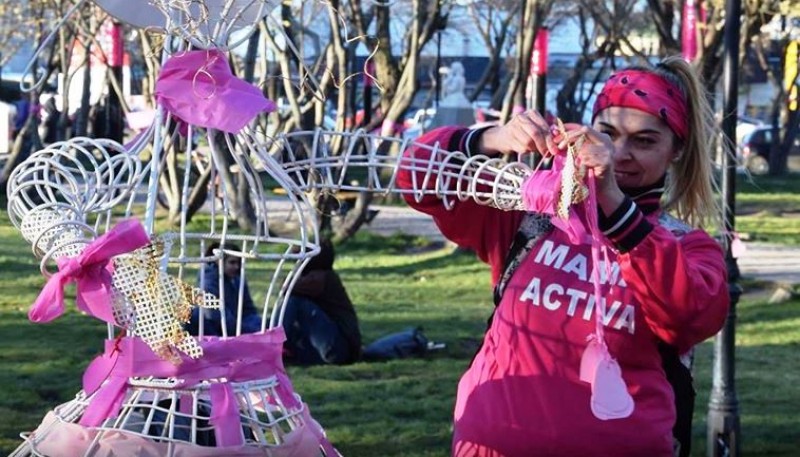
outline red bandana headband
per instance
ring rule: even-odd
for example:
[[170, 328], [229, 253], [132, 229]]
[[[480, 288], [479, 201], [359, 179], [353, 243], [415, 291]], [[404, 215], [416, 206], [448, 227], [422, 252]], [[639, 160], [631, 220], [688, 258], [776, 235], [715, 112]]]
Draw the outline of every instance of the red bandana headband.
[[685, 140], [688, 134], [687, 109], [683, 94], [677, 87], [662, 77], [651, 72], [639, 70], [623, 70], [610, 77], [597, 97], [593, 109], [592, 120], [594, 120], [599, 112], [609, 107], [622, 107], [640, 110], [664, 120], [678, 138]]

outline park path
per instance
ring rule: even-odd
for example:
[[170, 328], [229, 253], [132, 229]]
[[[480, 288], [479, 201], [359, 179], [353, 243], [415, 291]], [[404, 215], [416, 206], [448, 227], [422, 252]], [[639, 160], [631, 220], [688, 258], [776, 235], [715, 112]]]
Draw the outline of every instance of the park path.
[[[745, 242], [746, 250], [737, 260], [742, 277], [772, 282], [792, 284], [800, 284], [800, 247], [786, 246], [760, 242]], [[371, 208], [381, 211], [365, 229], [383, 235], [390, 235], [398, 232], [425, 237], [437, 241], [445, 241], [430, 217], [407, 207], [371, 205]]]

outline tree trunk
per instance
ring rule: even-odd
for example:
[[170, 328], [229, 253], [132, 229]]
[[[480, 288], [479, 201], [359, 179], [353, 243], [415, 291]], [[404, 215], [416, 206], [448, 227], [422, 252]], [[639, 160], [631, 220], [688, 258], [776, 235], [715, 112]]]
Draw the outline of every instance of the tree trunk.
[[526, 103], [525, 97], [530, 69], [530, 58], [533, 45], [533, 39], [541, 26], [543, 21], [543, 17], [549, 12], [551, 0], [527, 0], [522, 3], [519, 29], [517, 33], [515, 62], [513, 72], [503, 104], [501, 118], [501, 122], [508, 120], [513, 112], [521, 107], [525, 109]]
[[235, 174], [231, 168], [235, 163], [232, 154], [237, 153], [230, 150], [228, 138], [226, 133], [209, 129], [208, 135], [214, 164], [216, 165], [224, 197], [227, 202], [231, 217], [243, 231], [255, 231], [257, 220], [253, 205], [250, 199], [250, 192], [247, 181], [243, 177], [244, 169]]
[[260, 29], [256, 28], [249, 38], [248, 41], [246, 53], [244, 59], [244, 64], [243, 79], [252, 84], [255, 79], [255, 73], [256, 59], [258, 50], [258, 46], [260, 38]]
[[776, 125], [773, 126], [773, 141], [770, 148], [769, 161], [769, 175], [774, 176], [782, 176], [788, 173], [788, 157], [794, 143], [794, 141], [800, 131], [800, 111], [790, 111], [785, 109], [786, 107], [785, 103], [782, 103], [777, 106], [783, 106], [785, 113], [784, 119], [786, 119], [783, 136], [780, 135], [780, 128]]
[[[26, 159], [35, 151], [41, 149], [42, 145], [38, 132], [38, 117], [35, 113], [31, 113], [22, 127], [16, 136], [9, 155], [0, 173], [0, 184], [3, 194], [5, 194], [8, 181], [13, 170]], [[31, 93], [33, 98], [35, 93]]]
[[[91, 107], [90, 101], [91, 91], [91, 74], [90, 59], [87, 58], [84, 69], [84, 74], [82, 88], [81, 104], [79, 109], [76, 114], [74, 130], [75, 136], [87, 136], [89, 129], [89, 123]], [[87, 43], [85, 54], [88, 56], [90, 51], [90, 47]]]

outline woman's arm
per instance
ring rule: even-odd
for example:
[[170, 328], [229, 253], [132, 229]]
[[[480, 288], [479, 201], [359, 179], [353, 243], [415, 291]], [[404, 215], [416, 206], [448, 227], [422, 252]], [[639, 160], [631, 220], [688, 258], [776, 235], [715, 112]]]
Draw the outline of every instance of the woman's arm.
[[628, 287], [632, 288], [641, 302], [645, 320], [653, 332], [664, 341], [685, 350], [717, 333], [721, 329], [728, 311], [729, 301], [727, 282], [727, 272], [722, 251], [716, 241], [700, 230], [690, 232], [679, 239], [664, 227], [656, 226], [637, 246], [619, 256], [622, 273]]
[[[456, 201], [451, 209], [447, 209], [439, 198], [433, 195], [427, 195], [418, 200], [414, 194], [404, 194], [405, 201], [412, 207], [432, 216], [437, 226], [444, 236], [458, 245], [475, 251], [479, 258], [492, 266], [494, 281], [499, 276], [505, 256], [524, 213], [516, 211], [504, 211], [478, 204], [471, 200]], [[437, 145], [442, 151], [441, 161], [449, 151], [460, 151], [469, 156], [477, 153], [475, 145], [480, 132], [459, 127], [443, 127], [432, 131], [420, 138], [416, 143], [432, 146]], [[415, 170], [411, 167], [426, 168], [421, 165], [430, 159], [432, 151], [427, 148], [410, 146], [406, 151], [398, 171], [397, 186], [401, 189], [416, 189], [424, 183], [426, 171], [421, 169]], [[431, 176], [426, 184], [426, 189], [434, 189], [436, 176]], [[410, 159], [417, 159], [413, 163]]]

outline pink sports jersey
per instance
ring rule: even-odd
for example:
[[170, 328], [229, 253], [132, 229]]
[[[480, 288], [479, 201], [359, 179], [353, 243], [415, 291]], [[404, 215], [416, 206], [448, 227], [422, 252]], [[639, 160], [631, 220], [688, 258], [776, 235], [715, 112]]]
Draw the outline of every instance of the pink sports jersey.
[[[590, 244], [572, 245], [564, 232], [552, 229], [540, 238], [510, 279], [479, 353], [460, 381], [454, 417], [453, 456], [577, 456], [596, 455], [633, 456], [672, 456], [675, 413], [672, 389], [665, 376], [657, 346], [659, 339], [684, 350], [715, 334], [723, 324], [729, 306], [723, 253], [717, 243], [703, 231], [693, 230], [660, 212], [657, 196], [650, 192], [633, 206], [637, 214], [620, 233], [608, 233], [609, 240], [621, 248], [611, 254], [610, 274], [601, 266], [605, 315], [601, 317], [610, 354], [619, 362], [625, 384], [636, 405], [633, 414], [624, 419], [600, 420], [590, 410], [591, 386], [579, 379], [580, 358], [595, 327], [596, 312], [591, 277], [593, 266]], [[525, 213], [505, 212], [465, 200], [448, 211], [436, 197], [427, 197], [418, 202], [411, 195], [406, 199], [412, 207], [431, 215], [444, 235], [459, 245], [474, 250], [479, 258], [491, 266], [493, 283], [501, 276], [507, 253]], [[468, 151], [465, 129], [441, 128], [422, 137], [419, 142]], [[397, 185], [412, 188], [411, 171], [402, 168]], [[408, 152], [424, 158], [429, 152], [419, 148]]]

